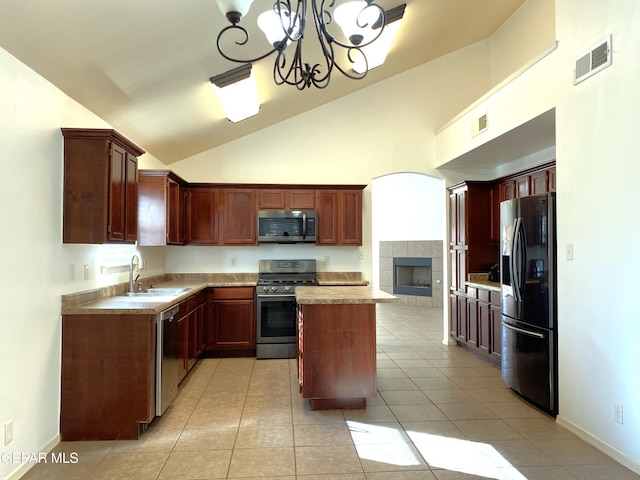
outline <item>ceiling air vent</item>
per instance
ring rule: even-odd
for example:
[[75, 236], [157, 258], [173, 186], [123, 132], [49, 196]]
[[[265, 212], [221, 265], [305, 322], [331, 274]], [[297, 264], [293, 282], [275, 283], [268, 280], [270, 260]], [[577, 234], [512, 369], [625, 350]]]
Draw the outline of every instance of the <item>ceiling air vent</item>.
[[487, 118], [487, 114], [485, 113], [477, 118], [474, 118], [471, 122], [471, 138], [485, 131], [488, 127]]
[[578, 84], [596, 73], [612, 64], [611, 35], [609, 36], [582, 54], [575, 60], [574, 75], [574, 85]]

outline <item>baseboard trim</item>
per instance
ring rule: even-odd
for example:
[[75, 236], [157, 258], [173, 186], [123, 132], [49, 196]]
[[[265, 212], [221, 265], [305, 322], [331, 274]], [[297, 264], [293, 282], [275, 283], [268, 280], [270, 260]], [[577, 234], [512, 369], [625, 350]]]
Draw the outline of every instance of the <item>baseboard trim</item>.
[[562, 416], [558, 415], [556, 418], [556, 423], [562, 426], [578, 436], [583, 440], [596, 448], [635, 473], [640, 475], [640, 464], [629, 458], [616, 449], [590, 434], [579, 427]]
[[[8, 475], [4, 480], [17, 480], [21, 478], [32, 468], [36, 465], [36, 463], [24, 462]], [[53, 438], [46, 443], [37, 453], [45, 453], [47, 454], [53, 450], [60, 442], [60, 435], [56, 434]]]

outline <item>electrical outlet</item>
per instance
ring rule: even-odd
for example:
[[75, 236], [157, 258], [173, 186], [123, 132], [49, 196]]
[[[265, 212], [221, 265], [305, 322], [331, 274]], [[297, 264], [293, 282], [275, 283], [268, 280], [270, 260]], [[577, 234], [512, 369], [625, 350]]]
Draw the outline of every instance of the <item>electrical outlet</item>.
[[232, 257], [230, 258], [231, 264], [232, 267], [236, 267], [237, 263], [237, 259], [236, 257]]
[[615, 402], [617, 403], [614, 403], [614, 421], [620, 424], [623, 424], [623, 405], [620, 403]]
[[324, 265], [330, 265], [330, 256], [325, 256], [324, 259]]
[[566, 248], [566, 259], [569, 260], [573, 260], [574, 255], [573, 248], [573, 244], [571, 243], [567, 243]]
[[364, 252], [361, 248], [359, 251], [359, 260], [364, 260]]
[[84, 267], [84, 280], [89, 280], [90, 276], [90, 268], [88, 264], [85, 264]]
[[4, 444], [5, 446], [12, 442], [13, 438], [13, 420], [8, 420], [4, 425]]

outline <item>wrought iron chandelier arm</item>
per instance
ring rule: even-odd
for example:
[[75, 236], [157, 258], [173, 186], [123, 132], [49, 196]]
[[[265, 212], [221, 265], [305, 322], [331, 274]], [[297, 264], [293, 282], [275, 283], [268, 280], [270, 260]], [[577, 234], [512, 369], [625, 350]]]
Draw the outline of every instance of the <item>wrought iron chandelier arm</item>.
[[224, 52], [221, 46], [221, 39], [226, 32], [233, 31], [239, 31], [243, 33], [244, 39], [241, 41], [235, 41], [236, 45], [243, 46], [248, 42], [249, 34], [245, 28], [236, 24], [234, 25], [229, 25], [222, 29], [219, 33], [216, 40], [216, 46], [218, 51], [222, 57], [230, 61], [238, 63], [254, 63], [267, 57], [274, 53], [279, 48], [274, 47], [264, 54], [254, 58], [242, 59], [232, 57]]

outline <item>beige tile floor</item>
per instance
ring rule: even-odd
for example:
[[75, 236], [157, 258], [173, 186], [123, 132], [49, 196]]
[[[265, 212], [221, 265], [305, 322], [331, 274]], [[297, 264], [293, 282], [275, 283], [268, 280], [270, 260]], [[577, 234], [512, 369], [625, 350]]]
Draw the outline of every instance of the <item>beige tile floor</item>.
[[76, 464], [38, 464], [26, 474], [25, 479], [150, 480], [226, 479], [299, 480], [415, 480], [500, 479], [517, 480], [582, 479], [640, 479], [634, 474], [518, 398], [500, 381], [499, 371], [458, 347], [442, 345], [442, 310], [396, 304], [378, 306], [378, 397], [370, 399], [366, 410], [310, 411], [297, 391], [296, 360], [201, 359], [182, 386], [178, 397], [163, 417], [154, 421], [139, 441], [62, 442], [55, 450], [79, 455]]

